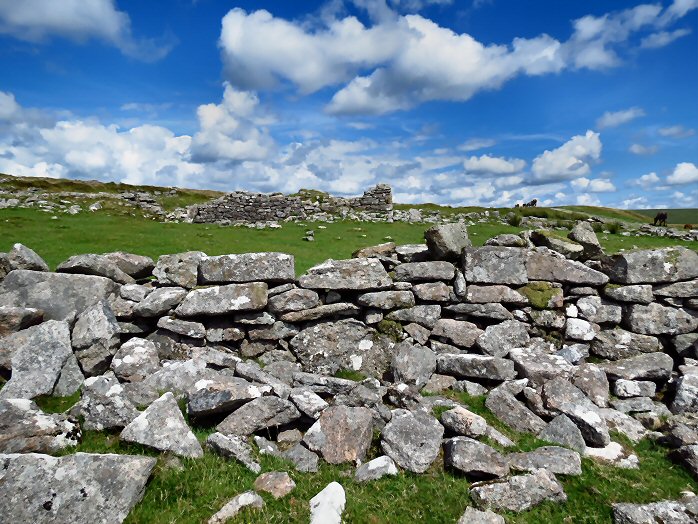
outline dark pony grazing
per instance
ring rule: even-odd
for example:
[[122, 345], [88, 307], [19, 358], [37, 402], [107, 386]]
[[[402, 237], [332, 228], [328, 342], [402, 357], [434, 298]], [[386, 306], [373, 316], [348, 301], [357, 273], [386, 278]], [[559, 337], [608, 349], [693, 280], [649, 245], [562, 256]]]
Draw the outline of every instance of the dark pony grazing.
[[524, 202], [523, 207], [536, 207], [538, 202], [538, 200], [534, 198], [534, 199], [527, 203], [525, 203]]
[[666, 227], [667, 225], [668, 213], [666, 212], [661, 212], [657, 213], [654, 219], [654, 226], [658, 226], [657, 225]]
[[694, 229], [694, 226], [691, 224], [686, 224], [682, 227], [686, 230], [690, 230]]

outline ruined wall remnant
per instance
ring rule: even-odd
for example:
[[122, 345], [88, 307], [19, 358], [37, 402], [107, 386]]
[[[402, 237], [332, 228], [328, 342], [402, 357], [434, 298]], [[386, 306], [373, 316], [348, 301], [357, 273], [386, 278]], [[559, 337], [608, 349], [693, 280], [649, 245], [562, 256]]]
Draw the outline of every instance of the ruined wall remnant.
[[278, 193], [267, 194], [238, 191], [227, 194], [206, 204], [195, 205], [189, 208], [189, 217], [197, 223], [234, 222], [256, 222], [285, 220], [290, 218], [307, 219], [319, 214], [338, 214], [343, 211], [363, 211], [373, 213], [386, 213], [392, 210], [392, 191], [389, 185], [380, 184], [364, 192], [362, 196], [350, 198], [336, 197], [325, 195], [314, 199], [303, 193], [296, 196], [289, 196]]

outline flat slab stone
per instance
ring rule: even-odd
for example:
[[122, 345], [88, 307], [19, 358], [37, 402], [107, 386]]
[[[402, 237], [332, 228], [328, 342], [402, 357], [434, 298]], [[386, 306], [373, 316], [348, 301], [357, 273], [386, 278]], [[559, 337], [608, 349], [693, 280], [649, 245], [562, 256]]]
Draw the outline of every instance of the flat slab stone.
[[75, 316], [94, 304], [107, 299], [111, 295], [117, 292], [118, 286], [113, 280], [99, 276], [41, 272], [26, 270], [14, 270], [0, 284], [0, 306], [12, 306], [38, 309], [43, 311], [45, 320], [72, 320]]
[[676, 335], [694, 332], [698, 329], [698, 315], [689, 312], [685, 310], [666, 306], [656, 303], [652, 303], [648, 305], [640, 305], [636, 304], [629, 306], [624, 321], [624, 326], [634, 332], [647, 335]]
[[154, 402], [125, 428], [120, 435], [120, 440], [141, 444], [162, 451], [169, 451], [177, 455], [185, 457], [198, 458], [203, 456], [203, 450], [196, 437], [187, 425], [172, 392], [168, 392]]
[[395, 270], [395, 281], [417, 282], [424, 281], [452, 281], [455, 275], [455, 266], [449, 262], [441, 261], [427, 261], [421, 262], [404, 263], [397, 266]]
[[441, 305], [419, 305], [410, 308], [400, 309], [393, 311], [386, 315], [386, 319], [401, 322], [410, 323], [408, 322], [416, 323], [430, 329], [433, 329], [436, 323], [440, 318], [441, 314]]
[[392, 281], [379, 259], [369, 258], [357, 258], [345, 260], [328, 260], [319, 265], [312, 267], [303, 275], [299, 279], [299, 285], [304, 288], [315, 289], [342, 290], [374, 290], [387, 289], [392, 285]]
[[555, 474], [574, 475], [581, 475], [582, 471], [581, 464], [581, 458], [579, 453], [565, 448], [554, 446], [544, 446], [528, 452], [512, 453], [506, 455], [509, 466], [512, 470], [530, 472], [540, 468], [545, 469]]
[[617, 327], [611, 330], [601, 330], [591, 343], [590, 349], [594, 355], [611, 360], [617, 360], [634, 356], [644, 353], [649, 353], [661, 351], [662, 347], [657, 337], [639, 334]]
[[525, 284], [529, 281], [526, 269], [526, 249], [512, 247], [487, 246], [479, 248], [465, 248], [464, 253], [464, 273], [467, 283], [486, 284]]
[[444, 462], [447, 467], [454, 469], [472, 478], [496, 478], [506, 476], [509, 472], [509, 465], [507, 459], [495, 449], [471, 438], [461, 436], [444, 441]]
[[254, 399], [271, 393], [272, 387], [252, 383], [242, 379], [234, 379], [230, 381], [220, 382], [208, 381], [195, 391], [189, 394], [188, 398], [187, 411], [190, 416], [196, 418], [231, 412]]
[[668, 354], [656, 352], [658, 353], [651, 353], [643, 354], [618, 360], [614, 362], [599, 364], [601, 368], [605, 371], [610, 379], [642, 380], [663, 381], [668, 380], [674, 365], [673, 359]]
[[380, 291], [361, 294], [357, 299], [357, 303], [361, 306], [388, 310], [393, 309], [414, 307], [415, 303], [415, 295], [410, 291]]
[[260, 509], [264, 507], [264, 501], [260, 495], [252, 491], [248, 491], [236, 496], [229, 501], [216, 513], [208, 520], [208, 524], [223, 524], [236, 517], [243, 508], [253, 508]]
[[61, 273], [68, 273], [90, 275], [100, 276], [108, 278], [122, 284], [128, 284], [135, 283], [134, 278], [124, 273], [112, 260], [102, 255], [90, 254], [74, 255], [57, 266], [56, 272]]
[[442, 318], [437, 321], [431, 333], [432, 336], [445, 338], [450, 342], [457, 346], [465, 348], [473, 347], [475, 343], [486, 333], [471, 322]]
[[547, 500], [558, 502], [564, 502], [568, 499], [562, 487], [553, 474], [544, 469], [539, 469], [531, 473], [512, 477], [506, 481], [489, 483], [484, 485], [477, 485], [471, 488], [470, 493], [476, 505], [482, 508], [488, 508], [518, 512], [522, 512]]
[[669, 501], [667, 500], [646, 504], [618, 503], [612, 504], [613, 511], [614, 523], [619, 524], [639, 524], [652, 523], [691, 524], [698, 521], [698, 501], [693, 497], [687, 500]]
[[240, 311], [254, 311], [263, 309], [267, 303], [267, 284], [259, 282], [244, 284], [232, 284], [191, 290], [175, 310], [176, 316], [189, 317], [203, 315], [220, 315]]
[[0, 499], [0, 514], [11, 518], [11, 522], [93, 524], [97, 522], [108, 524], [120, 524], [125, 520], [131, 510], [142, 498], [146, 483], [156, 463], [156, 459], [151, 457], [110, 454], [96, 454], [80, 453], [59, 457], [32, 453], [28, 454], [0, 454], [0, 484], [3, 495]]
[[698, 253], [684, 247], [674, 247], [652, 250], [638, 250], [621, 253], [611, 256], [607, 269], [612, 281], [623, 284], [662, 283], [668, 283], [692, 279], [698, 277]]
[[552, 254], [549, 250], [543, 249], [537, 249], [528, 251], [526, 262], [527, 275], [529, 280], [537, 280], [564, 283], [576, 285], [583, 285], [598, 286], [606, 284], [609, 280], [608, 276], [600, 272], [590, 268], [579, 262], [566, 259], [566, 258]]
[[450, 375], [454, 376], [458, 378], [485, 379], [496, 381], [510, 380], [516, 378], [516, 373], [513, 362], [509, 360], [497, 357], [468, 354], [442, 354], [437, 357], [437, 372], [441, 374]]
[[282, 426], [300, 418], [300, 412], [290, 401], [270, 396], [255, 399], [244, 405], [232, 413], [216, 426], [216, 430], [226, 435], [246, 436], [263, 429]]
[[215, 284], [261, 282], [276, 283], [293, 282], [295, 278], [294, 256], [288, 254], [276, 252], [263, 252], [257, 253], [232, 254], [206, 257], [199, 262], [199, 284]]

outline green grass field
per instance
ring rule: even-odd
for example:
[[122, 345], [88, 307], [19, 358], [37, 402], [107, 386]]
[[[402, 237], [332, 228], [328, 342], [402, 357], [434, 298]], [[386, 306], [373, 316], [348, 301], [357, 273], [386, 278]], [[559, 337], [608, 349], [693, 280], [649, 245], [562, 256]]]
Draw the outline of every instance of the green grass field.
[[[329, 258], [349, 258], [356, 249], [385, 242], [390, 239], [399, 244], [423, 242], [423, 232], [430, 224], [388, 223], [361, 223], [344, 221], [333, 223], [284, 224], [282, 228], [259, 230], [240, 227], [226, 227], [202, 224], [164, 223], [125, 214], [102, 212], [73, 215], [60, 214], [54, 221], [51, 214], [33, 209], [0, 209], [0, 251], [8, 251], [14, 243], [20, 242], [30, 247], [43, 257], [52, 268], [72, 255], [86, 253], [99, 253], [120, 250], [149, 256], [156, 258], [163, 254], [200, 250], [210, 255], [266, 251], [282, 251], [296, 256], [296, 270], [299, 275], [310, 267]], [[624, 249], [661, 247], [678, 243], [661, 237], [625, 237], [620, 235], [600, 234], [600, 239], [606, 250], [611, 253]], [[479, 223], [468, 229], [474, 245], [481, 245], [489, 238], [501, 233], [517, 233], [521, 228], [501, 224]], [[304, 242], [305, 230], [315, 230], [315, 242]], [[698, 242], [679, 242], [687, 247], [698, 250]]]

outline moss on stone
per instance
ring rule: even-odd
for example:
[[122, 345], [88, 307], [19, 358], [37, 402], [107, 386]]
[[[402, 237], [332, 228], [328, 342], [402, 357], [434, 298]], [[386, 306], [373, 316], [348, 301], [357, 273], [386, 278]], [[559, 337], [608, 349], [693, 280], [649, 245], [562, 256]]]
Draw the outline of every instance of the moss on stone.
[[549, 282], [530, 282], [530, 283], [518, 289], [518, 292], [527, 297], [532, 307], [539, 309], [549, 309], [552, 299], [558, 295], [562, 295], [562, 289], [554, 287]]
[[377, 331], [385, 335], [394, 341], [398, 342], [402, 340], [402, 336], [403, 330], [402, 325], [398, 322], [384, 319], [378, 323], [376, 327]]

